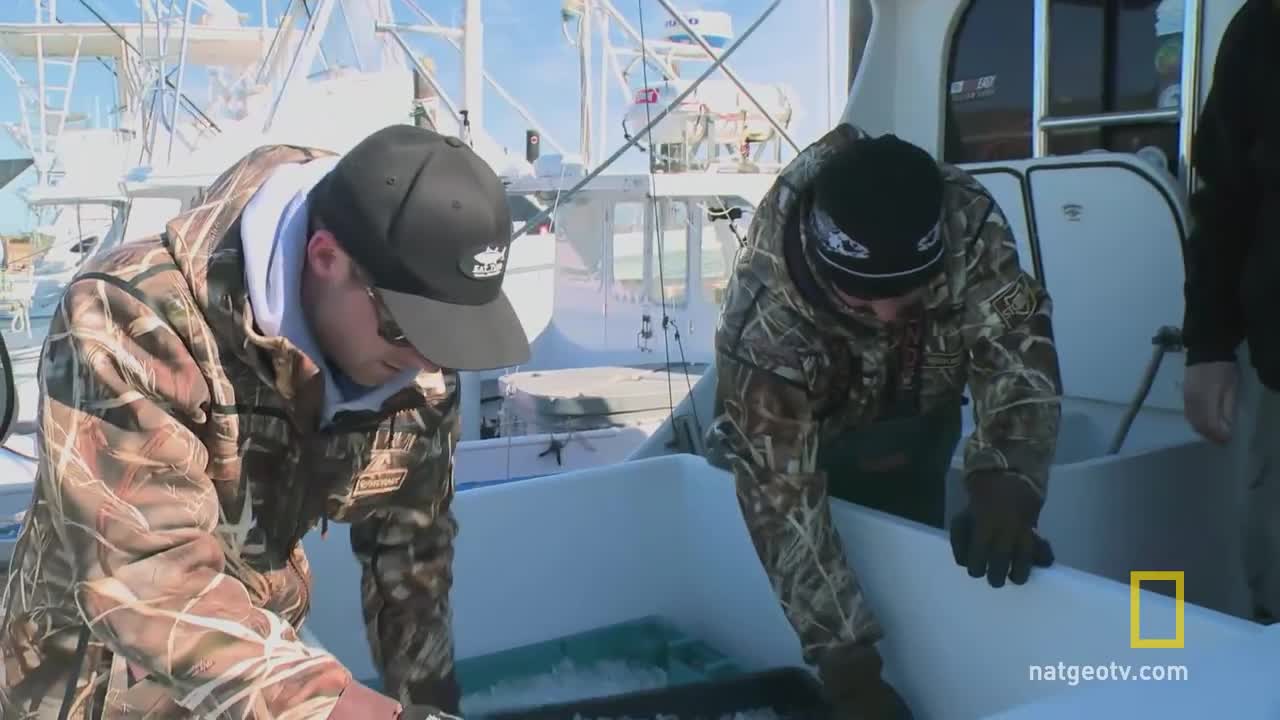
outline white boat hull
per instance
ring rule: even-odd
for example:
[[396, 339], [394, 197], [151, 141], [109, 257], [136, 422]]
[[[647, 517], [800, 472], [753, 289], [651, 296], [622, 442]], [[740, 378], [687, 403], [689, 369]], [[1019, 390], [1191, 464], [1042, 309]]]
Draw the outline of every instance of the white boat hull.
[[[801, 664], [800, 649], [757, 560], [740, 515], [729, 475], [690, 455], [651, 459], [459, 493], [455, 508], [461, 527], [456, 554], [453, 599], [457, 656], [464, 659], [650, 615], [663, 615], [686, 633], [726, 653], [746, 671]], [[1185, 606], [1184, 649], [1130, 648], [1130, 586], [1062, 566], [1037, 571], [1026, 586], [993, 589], [955, 566], [947, 538], [934, 530], [836, 500], [832, 514], [847, 551], [887, 632], [882, 646], [888, 675], [910, 701], [919, 720], [933, 718], [1044, 717], [1034, 704], [1046, 700], [1063, 717], [1079, 717], [1105, 709], [1109, 718], [1119, 706], [1138, 708], [1169, 691], [1219, 700], [1231, 692], [1233, 717], [1262, 717], [1251, 712], [1280, 697], [1280, 686], [1239, 681], [1210, 663], [1238, 663], [1237, 657], [1273, 668], [1280, 662], [1280, 635], [1248, 622], [1190, 604]], [[360, 622], [359, 571], [341, 527], [333, 526], [326, 541], [313, 534], [304, 540], [317, 578], [311, 632], [361, 678], [375, 675]], [[1031, 680], [1030, 667], [1057, 664], [1187, 667], [1188, 679], [1165, 682], [1094, 683], [1096, 692], [1061, 681]], [[1144, 616], [1171, 620], [1174, 600], [1143, 590], [1140, 604]]]

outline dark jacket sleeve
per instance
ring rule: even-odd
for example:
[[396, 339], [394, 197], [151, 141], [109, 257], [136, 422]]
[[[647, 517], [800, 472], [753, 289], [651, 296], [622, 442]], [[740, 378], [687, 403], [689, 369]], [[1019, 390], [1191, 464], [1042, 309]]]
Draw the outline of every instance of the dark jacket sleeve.
[[1250, 2], [1233, 18], [1224, 35], [1215, 64], [1212, 83], [1196, 132], [1192, 154], [1194, 167], [1202, 184], [1190, 197], [1193, 228], [1188, 241], [1186, 264], [1184, 335], [1188, 364], [1234, 359], [1234, 350], [1244, 336], [1242, 310], [1239, 298], [1240, 277], [1248, 250], [1255, 237], [1260, 194], [1249, 157], [1256, 135], [1255, 99], [1258, 88], [1250, 87], [1253, 60], [1264, 48], [1258, 47], [1258, 29], [1267, 27], [1267, 18], [1256, 17], [1257, 13], [1270, 11], [1265, 5]]

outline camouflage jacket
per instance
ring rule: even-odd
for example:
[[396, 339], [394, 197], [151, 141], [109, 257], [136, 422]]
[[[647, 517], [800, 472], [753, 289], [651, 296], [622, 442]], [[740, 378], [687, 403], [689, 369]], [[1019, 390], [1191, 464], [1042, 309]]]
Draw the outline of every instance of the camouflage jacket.
[[[715, 338], [717, 357], [716, 417], [708, 431], [708, 451], [712, 461], [733, 470], [744, 500], [757, 543], [766, 542], [763, 528], [810, 523], [805, 533], [834, 537], [823, 512], [775, 526], [769, 516], [787, 513], [788, 500], [751, 495], [789, 488], [812, 504], [825, 498], [825, 481], [816, 461], [821, 444], [839, 433], [866, 426], [885, 414], [896, 381], [894, 372], [904, 339], [873, 320], [851, 318], [802, 253], [799, 215], [811, 183], [826, 157], [864, 133], [843, 123], [795, 157], [757, 207], [743, 250], [737, 255]], [[1060, 385], [1056, 351], [1052, 341], [1050, 299], [1041, 285], [1020, 269], [1015, 242], [1002, 212], [982, 185], [958, 168], [941, 165], [945, 181], [943, 238], [948, 247], [944, 273], [927, 289], [918, 411], [960, 402], [966, 383], [971, 387], [976, 428], [964, 447], [968, 473], [991, 470], [1015, 474], [1043, 497], [1058, 430]], [[838, 617], [847, 638], [879, 632], [856, 598], [844, 598], [839, 604], [854, 603], [853, 618]], [[838, 549], [832, 544], [820, 562], [836, 573]], [[825, 541], [808, 538], [809, 546], [822, 546]]]
[[191, 210], [169, 222], [163, 235], [122, 246], [94, 260], [70, 283], [52, 321], [40, 368], [39, 467], [34, 496], [8, 578], [0, 640], [0, 717], [55, 719], [66, 696], [72, 702], [68, 718], [151, 718], [326, 719], [351, 677], [335, 658], [301, 643], [296, 631], [309, 613], [310, 571], [299, 540], [318, 522], [351, 522], [351, 545], [363, 568], [362, 599], [369, 641], [389, 694], [405, 702], [434, 703], [453, 670], [448, 601], [454, 536], [452, 461], [459, 423], [456, 376], [447, 376], [444, 391], [431, 391], [425, 378], [388, 399], [379, 412], [347, 412], [319, 430], [323, 380], [316, 365], [286, 339], [259, 334], [247, 299], [239, 221], [241, 210], [273, 168], [325, 155], [289, 145], [258, 148], [217, 179]]

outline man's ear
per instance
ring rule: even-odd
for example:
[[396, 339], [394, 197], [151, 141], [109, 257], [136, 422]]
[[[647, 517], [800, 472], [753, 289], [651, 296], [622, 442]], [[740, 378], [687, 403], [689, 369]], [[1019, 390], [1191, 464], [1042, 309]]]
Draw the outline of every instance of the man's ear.
[[324, 228], [313, 231], [307, 242], [306, 255], [307, 265], [312, 274], [321, 279], [332, 281], [339, 281], [345, 279], [349, 274], [350, 261], [337, 242], [333, 234]]

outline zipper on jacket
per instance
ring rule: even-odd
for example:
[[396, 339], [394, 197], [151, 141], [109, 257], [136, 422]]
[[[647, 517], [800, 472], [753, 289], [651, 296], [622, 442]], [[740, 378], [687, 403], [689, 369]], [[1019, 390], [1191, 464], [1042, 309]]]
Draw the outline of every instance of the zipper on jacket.
[[58, 716], [58, 720], [68, 720], [80, 676], [83, 671], [91, 632], [89, 626], [85, 623], [80, 631], [68, 681], [65, 689], [63, 701]]

